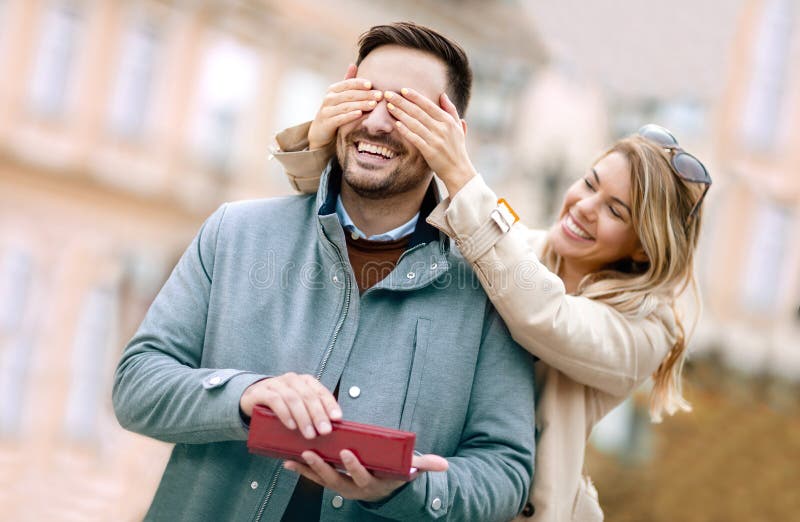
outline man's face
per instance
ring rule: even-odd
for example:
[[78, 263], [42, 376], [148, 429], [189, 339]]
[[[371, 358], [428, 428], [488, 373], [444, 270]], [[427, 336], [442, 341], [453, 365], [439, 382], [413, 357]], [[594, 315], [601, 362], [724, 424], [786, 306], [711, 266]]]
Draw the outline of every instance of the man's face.
[[[395, 120], [389, 113], [386, 106], [387, 102], [382, 99], [373, 110], [364, 114], [360, 119], [339, 128], [336, 146], [337, 158], [343, 170], [343, 181], [359, 196], [372, 199], [380, 199], [407, 192], [429, 181], [431, 173], [429, 167], [417, 148], [401, 137], [395, 126]], [[394, 45], [386, 45], [375, 49], [363, 59], [358, 69], [358, 77], [371, 80], [373, 89], [398, 92], [404, 87], [412, 88], [438, 104], [440, 94], [446, 91], [447, 84], [446, 67], [442, 61], [427, 53]]]

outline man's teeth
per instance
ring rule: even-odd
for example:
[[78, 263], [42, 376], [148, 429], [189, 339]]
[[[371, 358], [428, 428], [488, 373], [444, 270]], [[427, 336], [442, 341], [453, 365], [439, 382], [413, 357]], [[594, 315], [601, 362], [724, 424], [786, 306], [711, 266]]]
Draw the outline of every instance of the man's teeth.
[[363, 142], [358, 142], [357, 147], [358, 152], [368, 152], [374, 154], [380, 155], [388, 159], [392, 159], [396, 154], [385, 147], [375, 145]]
[[567, 227], [571, 232], [580, 237], [586, 239], [592, 239], [592, 237], [582, 230], [574, 221], [568, 213], [565, 219], [565, 223]]

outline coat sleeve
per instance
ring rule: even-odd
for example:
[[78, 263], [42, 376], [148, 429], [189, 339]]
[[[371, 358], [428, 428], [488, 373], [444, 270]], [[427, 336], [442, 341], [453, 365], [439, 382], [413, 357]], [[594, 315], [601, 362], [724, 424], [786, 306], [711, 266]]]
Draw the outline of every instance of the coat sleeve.
[[222, 369], [201, 367], [210, 292], [212, 286], [216, 240], [225, 211], [224, 205], [208, 219], [183, 255], [149, 309], [143, 322], [125, 349], [116, 370], [113, 392], [113, 403], [117, 419], [126, 429], [164, 441], [180, 443], [204, 443], [228, 440], [243, 440], [247, 438], [247, 428], [239, 414], [239, 401], [242, 393], [249, 385], [266, 377], [248, 371], [232, 368]]
[[466, 419], [457, 451], [454, 456], [448, 458], [449, 468], [447, 472], [425, 473], [399, 490], [389, 499], [381, 503], [361, 503], [365, 508], [383, 517], [394, 520], [504, 521], [514, 518], [524, 507], [532, 478], [535, 447], [534, 422], [534, 359], [514, 342], [494, 308], [489, 306], [476, 366]]
[[453, 238], [465, 257], [473, 266], [484, 288], [517, 342], [540, 359], [580, 383], [616, 396], [627, 395], [656, 369], [675, 340], [675, 324], [670, 308], [662, 303], [646, 316], [632, 317], [622, 314], [606, 304], [584, 297], [567, 295], [563, 281], [540, 262], [537, 254], [546, 232], [527, 228], [521, 222], [503, 228], [490, 216], [497, 207], [497, 195], [477, 176], [461, 189], [454, 198], [445, 200], [430, 216], [429, 221]]
[[273, 157], [280, 162], [292, 187], [299, 192], [309, 194], [317, 192], [322, 172], [335, 152], [335, 143], [321, 148], [310, 150], [307, 136], [311, 121], [296, 126], [285, 129], [276, 135], [277, 149], [273, 151]]

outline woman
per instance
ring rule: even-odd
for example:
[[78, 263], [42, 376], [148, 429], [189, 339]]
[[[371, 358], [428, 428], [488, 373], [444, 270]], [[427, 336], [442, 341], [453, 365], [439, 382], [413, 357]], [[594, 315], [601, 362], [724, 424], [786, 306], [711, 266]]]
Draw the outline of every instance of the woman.
[[538, 391], [537, 422], [538, 442], [533, 483], [528, 503], [519, 520], [588, 522], [603, 519], [595, 489], [583, 471], [586, 441], [594, 425], [652, 375], [651, 411], [653, 421], [660, 421], [663, 412], [691, 409], [681, 394], [680, 378], [687, 343], [684, 324], [676, 309], [676, 299], [689, 287], [696, 291], [692, 265], [702, 218], [701, 204], [712, 181], [703, 164], [680, 148], [672, 134], [657, 125], [647, 125], [636, 135], [617, 141], [566, 192], [557, 222], [548, 230], [532, 230], [519, 223], [512, 209], [486, 186], [470, 162], [465, 145], [465, 125], [444, 93], [438, 105], [410, 89], [377, 95], [364, 80], [355, 79], [352, 65], [344, 81], [332, 85], [314, 122], [283, 131], [277, 138], [282, 150], [276, 154], [296, 188], [306, 192], [315, 191], [321, 170], [332, 154], [336, 129], [380, 105], [395, 118], [398, 134], [417, 147], [451, 194], [426, 219], [453, 238], [470, 264], [517, 342], [540, 359], [536, 366]]

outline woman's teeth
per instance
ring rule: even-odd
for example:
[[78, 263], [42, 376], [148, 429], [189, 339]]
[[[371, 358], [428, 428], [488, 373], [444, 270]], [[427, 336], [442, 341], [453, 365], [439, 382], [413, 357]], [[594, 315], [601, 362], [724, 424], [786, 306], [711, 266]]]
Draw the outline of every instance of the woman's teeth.
[[573, 233], [577, 236], [586, 239], [594, 239], [580, 228], [574, 221], [568, 213], [564, 220], [567, 228]]
[[390, 150], [385, 147], [375, 145], [363, 142], [358, 142], [357, 147], [358, 152], [366, 152], [382, 156], [388, 159], [391, 159], [395, 157], [396, 153]]

